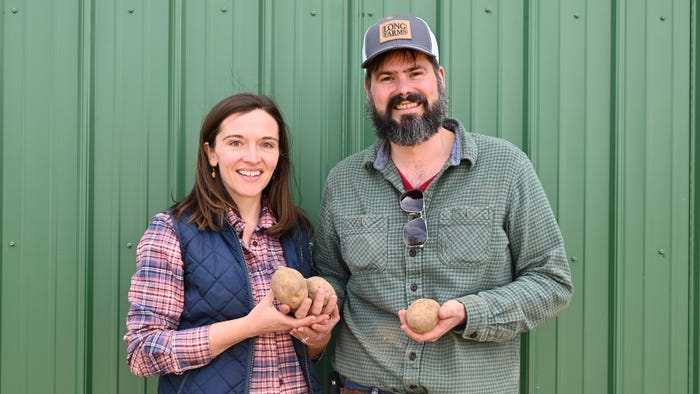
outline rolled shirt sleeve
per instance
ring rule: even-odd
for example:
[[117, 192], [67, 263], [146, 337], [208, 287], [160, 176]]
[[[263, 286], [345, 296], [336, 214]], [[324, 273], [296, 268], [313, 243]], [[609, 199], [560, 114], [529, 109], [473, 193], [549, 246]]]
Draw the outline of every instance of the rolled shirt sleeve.
[[557, 314], [569, 304], [573, 290], [563, 240], [554, 216], [540, 182], [529, 160], [523, 153], [511, 188], [504, 226], [509, 242], [510, 257], [513, 267], [513, 281], [505, 285], [460, 298], [466, 309], [468, 316], [463, 336], [468, 339], [483, 341], [502, 341], [511, 339], [520, 333], [531, 329]]
[[180, 374], [187, 370], [200, 367], [211, 362], [211, 357], [208, 334], [208, 326], [199, 327], [185, 330], [177, 330], [184, 303], [183, 263], [181, 258], [180, 245], [174, 229], [172, 219], [168, 214], [160, 213], [153, 217], [137, 248], [137, 267], [132, 279], [128, 296], [130, 307], [126, 320], [127, 330], [124, 340], [127, 344], [127, 361], [132, 372], [139, 376], [151, 376], [172, 373]]

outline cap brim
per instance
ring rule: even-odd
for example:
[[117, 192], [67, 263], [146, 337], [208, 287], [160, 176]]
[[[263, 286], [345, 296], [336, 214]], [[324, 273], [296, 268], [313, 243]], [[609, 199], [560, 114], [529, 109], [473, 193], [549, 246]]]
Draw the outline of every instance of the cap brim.
[[380, 55], [391, 51], [405, 49], [416, 50], [425, 54], [431, 58], [435, 58], [435, 55], [421, 46], [404, 43], [399, 45], [391, 46], [379, 50], [362, 62], [361, 68], [367, 68], [368, 64], [372, 62], [376, 57]]

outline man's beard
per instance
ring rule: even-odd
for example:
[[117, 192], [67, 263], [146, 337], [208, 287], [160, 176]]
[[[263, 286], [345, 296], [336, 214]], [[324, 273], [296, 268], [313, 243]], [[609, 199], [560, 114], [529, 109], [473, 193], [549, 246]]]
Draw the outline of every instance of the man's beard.
[[[447, 115], [448, 100], [444, 86], [438, 83], [439, 98], [431, 107], [426, 97], [416, 93], [411, 94], [406, 97], [395, 96], [391, 98], [383, 114], [379, 113], [374, 102], [373, 98], [368, 91], [367, 95], [366, 106], [371, 119], [375, 127], [378, 137], [386, 139], [401, 146], [415, 146], [427, 140], [438, 131]], [[420, 102], [425, 110], [424, 114], [419, 117], [415, 115], [402, 115], [398, 123], [391, 116], [394, 107], [404, 101]]]

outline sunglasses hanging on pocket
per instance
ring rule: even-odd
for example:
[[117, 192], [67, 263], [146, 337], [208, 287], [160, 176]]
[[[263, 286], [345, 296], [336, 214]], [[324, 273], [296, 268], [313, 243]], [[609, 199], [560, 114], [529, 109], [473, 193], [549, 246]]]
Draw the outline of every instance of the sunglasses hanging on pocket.
[[427, 233], [427, 223], [424, 217], [424, 207], [425, 209], [423, 194], [421, 190], [415, 189], [403, 193], [400, 198], [400, 206], [402, 210], [408, 213], [412, 219], [405, 224], [403, 230], [403, 239], [406, 246], [411, 248], [418, 247], [422, 247], [426, 243], [428, 238]]

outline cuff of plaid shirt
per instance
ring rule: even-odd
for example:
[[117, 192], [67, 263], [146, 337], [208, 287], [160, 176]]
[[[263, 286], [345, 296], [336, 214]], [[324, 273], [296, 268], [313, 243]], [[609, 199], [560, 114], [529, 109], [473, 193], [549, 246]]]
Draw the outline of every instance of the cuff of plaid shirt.
[[175, 373], [181, 374], [188, 370], [201, 367], [211, 362], [212, 358], [209, 342], [208, 330], [210, 326], [203, 326], [195, 328], [181, 331], [177, 331], [173, 339], [172, 350], [172, 355], [176, 368]]
[[458, 331], [464, 339], [480, 341], [480, 336], [478, 330], [479, 328], [484, 326], [488, 312], [488, 308], [485, 302], [478, 295], [469, 295], [458, 300], [463, 303], [467, 316], [466, 321], [464, 326], [458, 326], [459, 330]]

